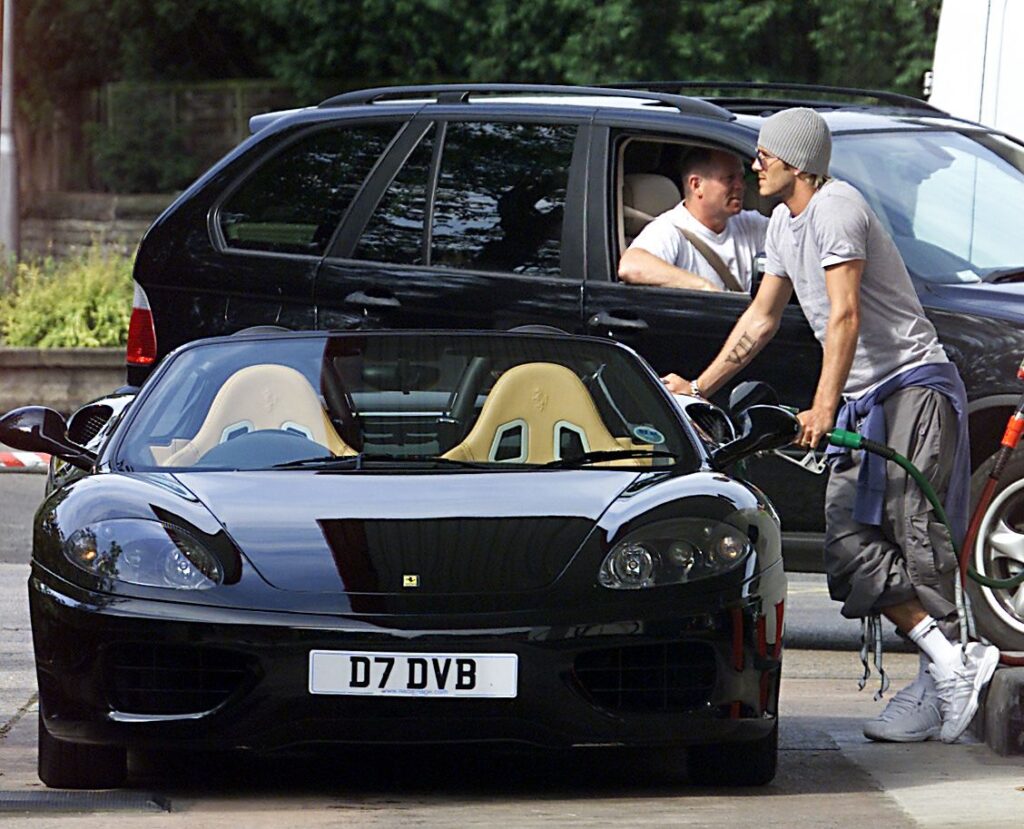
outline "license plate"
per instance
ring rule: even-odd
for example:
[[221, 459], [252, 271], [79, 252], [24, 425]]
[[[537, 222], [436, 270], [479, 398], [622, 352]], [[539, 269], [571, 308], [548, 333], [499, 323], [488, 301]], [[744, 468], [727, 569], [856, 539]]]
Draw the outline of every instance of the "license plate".
[[380, 696], [513, 698], [517, 696], [517, 654], [414, 653], [355, 652], [312, 650], [309, 656], [309, 692], [315, 694]]

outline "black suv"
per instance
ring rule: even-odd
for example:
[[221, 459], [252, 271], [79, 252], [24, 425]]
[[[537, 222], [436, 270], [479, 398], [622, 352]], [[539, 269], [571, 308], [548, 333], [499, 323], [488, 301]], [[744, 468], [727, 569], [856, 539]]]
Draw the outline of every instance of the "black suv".
[[[693, 146], [721, 147], [752, 159], [761, 118], [789, 105], [811, 105], [822, 111], [834, 134], [832, 174], [857, 186], [897, 241], [926, 310], [969, 387], [973, 464], [977, 471], [994, 452], [1020, 391], [1015, 370], [1024, 352], [1024, 237], [1024, 146], [1006, 135], [947, 115], [914, 98], [833, 88], [800, 88], [745, 84], [715, 85], [718, 97], [679, 95], [693, 84], [667, 83], [641, 87], [597, 88], [501, 84], [398, 87], [346, 93], [314, 107], [253, 117], [252, 136], [199, 179], [156, 221], [143, 240], [136, 263], [136, 305], [128, 356], [129, 382], [139, 384], [157, 359], [188, 340], [266, 324], [292, 328], [509, 328], [533, 323], [618, 339], [634, 347], [660, 372], [674, 370], [691, 377], [711, 360], [750, 296], [623, 285], [616, 277], [619, 255], [645, 219], [678, 201], [679, 158]], [[820, 568], [822, 480], [777, 457], [754, 462], [749, 473], [774, 498], [786, 530], [789, 566]], [[804, 407], [813, 393], [822, 353], [796, 303], [787, 309], [776, 339], [746, 374], [772, 383], [785, 403]], [[770, 210], [748, 186], [749, 206]], [[1019, 456], [1007, 476], [1024, 474]]]

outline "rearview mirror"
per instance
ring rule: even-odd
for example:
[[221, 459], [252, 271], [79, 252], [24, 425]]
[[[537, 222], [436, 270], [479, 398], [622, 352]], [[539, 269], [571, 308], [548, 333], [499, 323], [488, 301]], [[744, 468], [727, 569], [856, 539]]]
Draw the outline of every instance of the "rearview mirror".
[[779, 448], [792, 442], [800, 432], [800, 426], [796, 416], [789, 411], [778, 406], [762, 405], [752, 405], [741, 412], [737, 417], [740, 435], [737, 439], [722, 446], [712, 454], [712, 461], [717, 468], [724, 468], [742, 458], [758, 452]]
[[67, 426], [62, 416], [53, 409], [39, 406], [28, 406], [12, 410], [0, 418], [0, 442], [20, 450], [52, 454], [81, 469], [90, 470], [96, 462], [96, 454], [72, 442], [67, 436]]

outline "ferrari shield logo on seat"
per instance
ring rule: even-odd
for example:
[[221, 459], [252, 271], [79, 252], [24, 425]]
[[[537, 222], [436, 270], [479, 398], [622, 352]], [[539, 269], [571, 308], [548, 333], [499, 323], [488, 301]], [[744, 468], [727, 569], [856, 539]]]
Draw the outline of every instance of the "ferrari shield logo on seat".
[[419, 587], [419, 576], [416, 574], [403, 574], [403, 588], [415, 588]]

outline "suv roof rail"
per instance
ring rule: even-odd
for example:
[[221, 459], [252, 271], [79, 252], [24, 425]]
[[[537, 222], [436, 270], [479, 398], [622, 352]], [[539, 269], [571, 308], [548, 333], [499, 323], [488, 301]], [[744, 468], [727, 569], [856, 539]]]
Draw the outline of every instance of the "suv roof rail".
[[343, 93], [325, 100], [318, 105], [322, 108], [366, 104], [391, 99], [433, 97], [439, 103], [467, 103], [471, 95], [539, 94], [612, 97], [625, 97], [656, 102], [673, 107], [683, 114], [693, 114], [725, 120], [732, 120], [736, 117], [729, 110], [703, 99], [655, 89], [618, 87], [619, 88], [547, 84], [481, 83], [437, 84], [379, 87]]
[[[904, 94], [881, 90], [869, 90], [852, 87], [790, 83], [741, 81], [658, 81], [615, 84], [606, 85], [611, 89], [642, 90], [679, 94], [684, 90], [740, 90], [826, 94], [850, 98], [866, 98], [901, 108], [920, 110], [946, 115], [944, 111], [921, 99]], [[804, 106], [815, 108], [837, 108], [851, 105], [852, 101], [845, 101], [750, 95], [710, 95], [700, 97], [718, 104], [731, 111], [761, 108]]]

